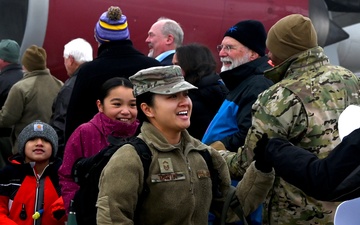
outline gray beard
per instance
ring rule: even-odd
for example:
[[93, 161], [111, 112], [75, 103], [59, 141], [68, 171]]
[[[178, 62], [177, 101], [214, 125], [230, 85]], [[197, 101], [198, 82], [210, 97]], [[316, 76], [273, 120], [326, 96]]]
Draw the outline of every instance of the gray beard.
[[[227, 67], [223, 64], [221, 68], [221, 72], [228, 71], [226, 70], [231, 70], [239, 66], [249, 62], [251, 61], [250, 58], [250, 53], [246, 54], [241, 58], [238, 58], [233, 60], [227, 60], [225, 61], [230, 61], [232, 62], [230, 66]], [[228, 57], [225, 57], [226, 60], [226, 58], [228, 59]]]

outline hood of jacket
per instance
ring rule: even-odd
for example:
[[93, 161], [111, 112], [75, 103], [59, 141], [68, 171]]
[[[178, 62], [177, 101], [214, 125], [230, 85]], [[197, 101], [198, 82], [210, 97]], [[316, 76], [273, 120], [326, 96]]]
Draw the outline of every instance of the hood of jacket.
[[329, 59], [325, 54], [323, 49], [318, 46], [302, 52], [289, 58], [282, 63], [264, 72], [266, 77], [274, 82], [274, 84], [290, 76], [295, 76], [300, 73], [294, 73], [295, 69], [300, 72], [306, 71], [314, 67], [329, 63]]

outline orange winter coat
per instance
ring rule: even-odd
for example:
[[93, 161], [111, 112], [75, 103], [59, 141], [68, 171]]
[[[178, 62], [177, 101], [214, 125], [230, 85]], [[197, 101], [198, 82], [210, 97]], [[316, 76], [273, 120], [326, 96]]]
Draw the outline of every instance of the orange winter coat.
[[[9, 225], [63, 225], [66, 219], [63, 202], [60, 193], [57, 171], [61, 163], [61, 160], [57, 160], [49, 164], [45, 169], [42, 175], [39, 178], [32, 166], [32, 163], [22, 163], [23, 159], [19, 154], [11, 159], [11, 165], [9, 165], [0, 170], [0, 224]], [[40, 217], [34, 221], [32, 216], [37, 212], [42, 212]]]

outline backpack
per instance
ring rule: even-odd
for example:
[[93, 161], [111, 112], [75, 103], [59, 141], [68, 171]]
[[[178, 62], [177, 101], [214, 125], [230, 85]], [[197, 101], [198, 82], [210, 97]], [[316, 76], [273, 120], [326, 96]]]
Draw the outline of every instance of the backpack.
[[[80, 187], [80, 188], [75, 195], [72, 209], [75, 211], [78, 225], [96, 225], [96, 203], [99, 191], [98, 186], [101, 173], [113, 154], [122, 146], [125, 144], [129, 144], [133, 145], [139, 156], [142, 162], [144, 173], [144, 187], [138, 201], [137, 207], [140, 207], [145, 198], [149, 192], [149, 187], [145, 181], [149, 174], [149, 168], [152, 161], [152, 155], [146, 143], [141, 139], [137, 137], [123, 138], [117, 138], [110, 135], [108, 138], [109, 145], [93, 156], [77, 160], [72, 169], [72, 175], [75, 181]], [[221, 196], [220, 188], [220, 184], [218, 172], [213, 166], [212, 159], [209, 151], [200, 151], [199, 153], [205, 160], [211, 176], [213, 197], [217, 197]]]
[[[117, 138], [110, 135], [108, 138], [109, 145], [93, 156], [79, 159], [74, 165], [72, 169], [72, 175], [75, 181], [80, 187], [74, 196], [73, 209], [75, 211], [78, 225], [96, 225], [96, 203], [99, 191], [98, 186], [101, 173], [113, 154], [122, 146], [126, 144], [130, 144], [133, 145], [139, 156], [142, 162], [144, 171], [144, 179], [148, 178], [149, 167], [151, 163], [151, 157], [152, 155], [146, 143], [141, 139], [137, 137], [123, 138]], [[148, 187], [144, 181], [144, 188], [142, 193], [139, 198], [139, 202], [141, 202], [148, 192]]]

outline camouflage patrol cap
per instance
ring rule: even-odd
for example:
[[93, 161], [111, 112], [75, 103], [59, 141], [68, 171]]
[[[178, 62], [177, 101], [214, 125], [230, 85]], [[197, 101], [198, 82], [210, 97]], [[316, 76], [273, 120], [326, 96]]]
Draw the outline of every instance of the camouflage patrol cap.
[[157, 94], [172, 94], [187, 90], [194, 89], [198, 88], [184, 80], [184, 76], [182, 74], [181, 67], [174, 65], [170, 66], [159, 66], [141, 70], [134, 75], [128, 78], [133, 83], [134, 87], [134, 95], [135, 97], [144, 93], [149, 92]]

